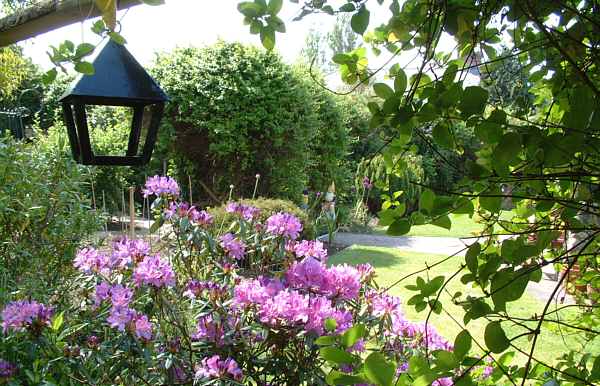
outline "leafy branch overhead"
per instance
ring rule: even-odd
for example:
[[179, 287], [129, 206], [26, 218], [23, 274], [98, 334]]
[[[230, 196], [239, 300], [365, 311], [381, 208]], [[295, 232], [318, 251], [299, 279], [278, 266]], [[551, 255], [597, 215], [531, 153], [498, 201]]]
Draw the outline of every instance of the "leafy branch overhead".
[[[337, 64], [341, 79], [355, 89], [362, 84], [371, 84], [371, 97], [368, 103], [371, 130], [381, 134], [387, 145], [380, 150], [388, 175], [402, 176], [409, 167], [405, 155], [425, 145], [436, 156], [436, 169], [450, 169], [458, 176], [456, 184], [442, 186], [421, 180], [411, 182], [422, 190], [417, 210], [410, 210], [401, 193], [387, 195], [378, 219], [392, 235], [408, 234], [412, 226], [428, 223], [449, 229], [453, 226], [450, 213], [480, 217], [485, 229], [467, 242], [465, 260], [459, 271], [440, 277], [421, 277], [409, 288], [417, 293], [408, 302], [420, 312], [444, 314], [444, 304], [439, 300], [449, 281], [458, 280], [471, 289], [451, 296], [465, 310], [465, 319], [454, 321], [461, 330], [452, 355], [440, 353], [433, 369], [412, 361], [408, 371], [414, 384], [428, 384], [450, 373], [456, 384], [474, 384], [473, 377], [457, 369], [487, 360], [495, 363], [494, 381], [513, 384], [596, 384], [600, 378], [600, 352], [587, 353], [588, 347], [565, 347], [564, 358], [548, 358], [536, 347], [539, 335], [556, 333], [557, 325], [592, 342], [600, 311], [592, 305], [599, 301], [600, 273], [599, 247], [600, 221], [600, 41], [598, 37], [600, 14], [596, 1], [554, 1], [550, 2], [453, 0], [441, 2], [415, 0], [397, 1], [290, 1], [297, 20], [316, 14], [335, 15], [348, 12], [353, 31], [362, 36], [364, 44], [348, 52], [336, 52], [331, 61]], [[531, 310], [531, 317], [520, 321], [510, 314], [511, 304], [524, 296], [528, 284], [542, 280], [542, 270], [552, 267], [560, 272], [543, 309]], [[561, 321], [556, 300], [563, 287], [571, 287], [590, 289], [574, 290], [582, 305], [576, 318]], [[266, 24], [256, 22], [269, 15], [265, 4], [258, 1], [239, 4], [253, 33], [259, 33]], [[487, 324], [482, 342], [469, 335], [468, 327], [476, 319]], [[509, 353], [520, 342], [529, 342], [526, 350], [518, 351], [519, 364], [509, 366]], [[460, 135], [466, 130], [474, 134], [475, 150]], [[380, 55], [379, 68], [369, 68], [367, 58]], [[506, 334], [508, 324], [520, 326], [523, 334]], [[372, 14], [387, 15], [380, 24], [374, 24]], [[265, 47], [272, 50], [274, 41], [262, 39]], [[473, 355], [476, 346], [481, 352]]]

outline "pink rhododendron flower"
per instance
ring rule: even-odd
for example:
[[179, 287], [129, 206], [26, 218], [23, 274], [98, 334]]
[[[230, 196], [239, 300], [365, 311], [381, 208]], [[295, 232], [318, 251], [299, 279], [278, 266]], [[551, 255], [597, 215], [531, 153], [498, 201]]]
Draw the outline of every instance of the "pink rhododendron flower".
[[237, 381], [241, 381], [243, 377], [243, 374], [235, 360], [231, 358], [229, 358], [222, 360], [219, 355], [215, 355], [209, 358], [204, 358], [196, 369], [196, 378], [201, 379], [211, 379], [215, 378], [224, 379], [229, 378]]
[[225, 251], [228, 255], [230, 257], [240, 260], [244, 257], [245, 251], [246, 246], [244, 242], [237, 239], [233, 234], [228, 233], [221, 236], [220, 239], [221, 240], [220, 245]]
[[150, 285], [158, 288], [175, 286], [175, 275], [171, 266], [167, 261], [161, 259], [157, 254], [153, 256], [147, 256], [142, 262], [138, 264], [133, 274], [133, 278], [137, 286], [144, 285]]
[[256, 218], [257, 218], [260, 212], [258, 208], [240, 203], [233, 202], [229, 202], [226, 207], [226, 212], [235, 214], [241, 217], [247, 221], [251, 221]]
[[308, 319], [309, 299], [308, 295], [304, 295], [294, 290], [284, 289], [272, 297], [267, 299], [261, 306], [259, 312], [260, 322], [274, 326], [278, 326], [282, 325], [289, 326], [293, 326], [299, 323], [306, 323]]
[[129, 239], [126, 237], [115, 240], [112, 244], [112, 253], [113, 265], [120, 268], [124, 268], [130, 265], [134, 262], [140, 261], [150, 253], [150, 245], [142, 239]]
[[148, 317], [142, 314], [136, 314], [134, 318], [134, 330], [135, 334], [139, 339], [148, 340], [152, 340], [152, 331], [153, 327], [151, 322], [149, 322]]
[[22, 331], [26, 328], [34, 324], [41, 325], [49, 325], [50, 319], [53, 313], [53, 308], [37, 302], [38, 301], [29, 301], [23, 300], [21, 301], [15, 301], [8, 303], [1, 313], [3, 331], [6, 332], [10, 330], [17, 331]]
[[132, 299], [133, 295], [133, 291], [132, 289], [119, 284], [110, 288], [110, 292], [111, 302], [114, 307], [128, 307]]
[[193, 339], [200, 340], [207, 340], [212, 342], [219, 346], [223, 345], [224, 341], [224, 332], [222, 324], [213, 320], [213, 317], [210, 315], [206, 315], [199, 317], [196, 332], [192, 336]]
[[271, 233], [272, 235], [285, 237], [293, 240], [297, 239], [303, 227], [299, 219], [293, 215], [288, 213], [279, 212], [269, 217], [266, 222], [267, 224], [267, 232]]
[[114, 265], [112, 257], [99, 252], [93, 248], [84, 248], [78, 252], [74, 260], [74, 266], [83, 272], [88, 274], [94, 272], [94, 273], [109, 274], [113, 268]]
[[302, 240], [294, 246], [294, 251], [297, 257], [309, 257], [314, 258], [320, 261], [325, 263], [327, 260], [327, 250], [323, 248], [323, 244], [321, 241], [315, 240], [314, 241]]
[[330, 296], [348, 300], [357, 298], [361, 287], [361, 275], [355, 268], [346, 264], [341, 265], [336, 265], [329, 268], [328, 283], [328, 291]]
[[169, 177], [165, 177], [156, 175], [155, 176], [148, 178], [145, 185], [145, 188], [142, 190], [144, 197], [148, 197], [152, 195], [160, 196], [162, 195], [166, 195], [174, 197], [178, 197], [180, 193], [180, 189], [179, 186], [175, 180]]
[[126, 326], [135, 318], [136, 312], [128, 307], [112, 307], [108, 316], [107, 321], [111, 327], [116, 328], [120, 331], [124, 331]]
[[297, 288], [302, 288], [319, 293], [327, 293], [329, 284], [328, 279], [329, 279], [327, 267], [322, 263], [311, 257], [303, 259], [301, 262], [294, 262], [286, 272], [286, 279], [290, 286]]
[[387, 315], [391, 315], [396, 312], [400, 312], [401, 304], [400, 298], [386, 294], [385, 292], [371, 292], [367, 294], [367, 301], [370, 303], [371, 311], [374, 316], [381, 317]]
[[106, 282], [103, 282], [95, 286], [94, 301], [94, 306], [95, 308], [99, 307], [102, 302], [107, 299], [110, 298], [110, 292], [111, 288], [110, 284]]

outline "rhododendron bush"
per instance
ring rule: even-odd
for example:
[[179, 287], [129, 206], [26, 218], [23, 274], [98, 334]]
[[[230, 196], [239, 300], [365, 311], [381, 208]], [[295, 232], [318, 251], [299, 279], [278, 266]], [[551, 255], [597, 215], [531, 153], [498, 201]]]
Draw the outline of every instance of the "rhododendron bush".
[[[424, 380], [424, 384], [446, 385], [465, 375], [454, 370], [453, 347], [432, 329], [404, 319], [399, 298], [388, 295], [377, 287], [372, 266], [327, 266], [327, 253], [320, 241], [296, 240], [303, 227], [296, 217], [286, 213], [274, 214], [263, 223], [256, 221], [258, 210], [238, 203], [230, 203], [226, 210], [237, 215], [239, 220], [227, 228], [214, 222], [208, 213], [178, 201], [179, 187], [171, 179], [155, 177], [148, 180], [144, 193], [155, 198], [153, 207], [157, 223], [162, 225], [161, 240], [150, 245], [147, 241], [119, 238], [106, 247], [88, 247], [80, 250], [73, 263], [81, 274], [65, 296], [72, 300], [68, 309], [57, 309], [52, 305], [18, 297], [4, 306], [1, 314], [3, 339], [0, 345], [0, 383], [21, 384], [252, 384], [256, 385], [377, 384], [409, 384], [413, 368], [447, 362], [447, 372]], [[493, 378], [492, 368], [474, 361], [467, 376], [482, 381]]]

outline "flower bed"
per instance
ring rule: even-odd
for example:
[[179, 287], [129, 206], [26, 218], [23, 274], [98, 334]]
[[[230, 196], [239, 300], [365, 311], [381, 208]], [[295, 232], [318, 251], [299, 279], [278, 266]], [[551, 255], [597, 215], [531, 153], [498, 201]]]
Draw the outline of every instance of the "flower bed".
[[[6, 305], [2, 312], [3, 339], [0, 347], [0, 380], [20, 384], [78, 384], [212, 384], [220, 382], [227, 384], [287, 385], [314, 384], [389, 384], [397, 378], [409, 380], [411, 367], [419, 366], [431, 359], [451, 355], [453, 347], [430, 327], [410, 322], [403, 317], [399, 299], [388, 295], [376, 286], [374, 269], [369, 265], [354, 266], [326, 266], [327, 255], [320, 241], [296, 240], [302, 229], [300, 221], [289, 213], [277, 213], [259, 223], [257, 209], [236, 202], [226, 207], [238, 219], [227, 229], [219, 230], [208, 213], [177, 201], [179, 189], [173, 180], [153, 178], [147, 184], [145, 194], [157, 196], [153, 207], [158, 224], [169, 223], [173, 232], [171, 252], [162, 257], [142, 240], [117, 239], [107, 253], [91, 247], [80, 250], [73, 264], [82, 274], [74, 281], [70, 307], [61, 310], [30, 300], [16, 300]], [[452, 384], [452, 377], [460, 375], [449, 370], [429, 380], [436, 385]], [[482, 382], [492, 369], [474, 363], [470, 376]]]

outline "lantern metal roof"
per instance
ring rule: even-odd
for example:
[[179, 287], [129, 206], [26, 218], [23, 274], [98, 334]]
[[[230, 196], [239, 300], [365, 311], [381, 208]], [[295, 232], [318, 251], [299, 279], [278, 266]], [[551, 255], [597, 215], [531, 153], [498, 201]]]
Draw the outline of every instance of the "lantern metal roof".
[[[164, 105], [169, 99], [154, 80], [135, 59], [124, 46], [109, 39], [92, 61], [95, 70], [93, 75], [80, 75], [60, 99], [63, 110], [73, 156], [77, 162], [89, 165], [143, 165], [149, 161], [155, 144], [160, 120], [163, 114]], [[133, 118], [127, 151], [124, 156], [102, 155], [95, 155], [92, 149], [85, 105], [125, 106], [133, 108]], [[139, 152], [142, 129], [147, 131], [141, 154]]]
[[104, 46], [92, 61], [95, 71], [92, 75], [80, 75], [65, 93], [61, 96], [60, 101], [68, 101], [75, 96], [80, 98], [84, 103], [99, 104], [104, 101], [113, 106], [120, 100], [131, 106], [132, 102], [136, 103], [149, 104], [168, 101], [169, 99], [159, 86], [123, 45], [117, 43], [109, 39]]

